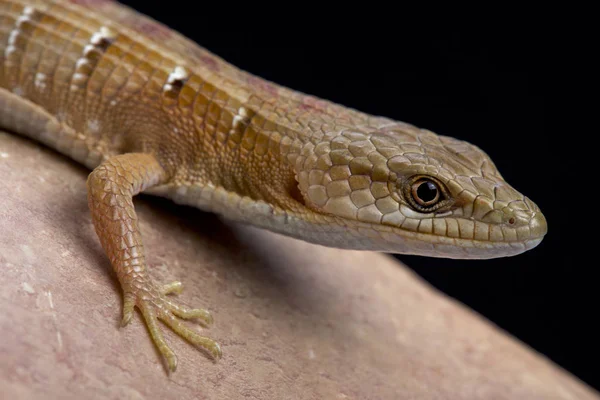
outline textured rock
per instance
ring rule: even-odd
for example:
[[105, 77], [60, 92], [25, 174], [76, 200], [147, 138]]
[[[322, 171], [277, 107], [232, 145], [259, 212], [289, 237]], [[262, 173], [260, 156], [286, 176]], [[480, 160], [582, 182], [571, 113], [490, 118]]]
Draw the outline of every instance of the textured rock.
[[591, 389], [458, 303], [437, 292], [392, 258], [379, 254], [328, 249], [235, 224], [227, 224], [212, 215], [146, 196], [135, 199], [153, 276], [164, 282], [181, 279], [186, 287], [180, 298], [190, 305], [210, 308], [214, 313], [215, 325], [202, 333], [220, 341], [225, 357], [216, 364], [165, 328], [165, 337], [179, 356], [178, 372], [168, 377], [139, 316], [126, 328], [119, 328], [121, 295], [116, 279], [94, 233], [86, 203], [85, 180], [88, 172], [69, 160], [30, 141], [0, 131], [0, 398], [210, 399], [600, 399]]

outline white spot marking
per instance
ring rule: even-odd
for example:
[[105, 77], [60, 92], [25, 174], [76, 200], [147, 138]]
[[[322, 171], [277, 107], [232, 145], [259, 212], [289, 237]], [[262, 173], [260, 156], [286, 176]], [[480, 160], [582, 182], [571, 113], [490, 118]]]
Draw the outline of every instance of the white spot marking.
[[109, 104], [111, 105], [109, 106], [114, 106], [118, 103], [117, 102], [116, 100], [111, 100]]
[[[87, 58], [79, 58], [76, 63], [76, 69], [80, 69], [85, 66], [87, 65], [91, 65], [91, 64]], [[82, 75], [81, 73], [80, 75]]]
[[35, 10], [32, 6], [28, 6], [23, 9], [22, 14], [18, 17], [15, 23], [15, 28], [10, 32], [8, 40], [8, 45], [5, 50], [5, 57], [10, 58], [18, 50], [16, 46], [17, 39], [21, 32], [20, 29], [22, 24], [30, 20]]
[[95, 46], [99, 46], [102, 42], [103, 38], [100, 32], [97, 32], [93, 34], [90, 40], [92, 47]]
[[[83, 49], [82, 56], [76, 62], [76, 70], [79, 70], [85, 67], [93, 68], [95, 64], [91, 58], [93, 52], [99, 54], [103, 52], [110, 43], [116, 38], [116, 34], [106, 27], [101, 27], [98, 31], [93, 34], [90, 39], [90, 44], [87, 44]], [[78, 72], [73, 76], [73, 80], [79, 80], [83, 82], [88, 78], [87, 73]], [[73, 91], [78, 89], [76, 85], [72, 85], [71, 90]]]
[[244, 107], [240, 107], [238, 111], [239, 115], [240, 115], [245, 118], [248, 118], [249, 116], [248, 110]]
[[174, 127], [173, 130], [174, 133], [179, 133], [179, 129], [176, 127]]
[[315, 359], [316, 357], [315, 353], [313, 349], [309, 349], [308, 355], [309, 359]]
[[22, 26], [22, 25], [31, 20], [32, 19], [28, 17], [30, 16], [20, 16], [16, 21], [16, 25], [18, 28], [19, 30]]
[[248, 120], [250, 115], [249, 114], [248, 110], [244, 107], [243, 106], [238, 109], [238, 113], [234, 116], [232, 123], [232, 131], [237, 129], [239, 125], [242, 121], [245, 121], [246, 123], [250, 122]]
[[0, 152], [0, 158], [8, 158], [9, 156], [9, 154], [4, 152]]
[[32, 294], [36, 293], [32, 286], [28, 283], [27, 282], [23, 282], [22, 285], [23, 290], [27, 293]]
[[31, 20], [30, 16], [31, 17], [35, 11], [34, 7], [28, 6], [23, 9], [23, 11], [21, 15], [20, 15], [16, 21], [16, 25], [19, 29], [21, 25]]
[[39, 73], [36, 73], [34, 81], [34, 84], [37, 89], [42, 90], [46, 88], [46, 75], [43, 73], [37, 72]]
[[234, 129], [235, 130], [243, 119], [243, 117], [239, 115], [235, 115], [233, 119], [232, 125], [232, 129]]
[[84, 57], [88, 57], [93, 53], [100, 53], [99, 49], [96, 47], [92, 45], [86, 45], [84, 48], [83, 53]]
[[180, 85], [184, 83], [189, 77], [188, 71], [184, 68], [180, 66], [176, 66], [173, 71], [169, 75], [166, 83], [163, 88], [164, 91], [171, 91], [176, 83]]
[[8, 42], [9, 46], [14, 46], [16, 43], [16, 41], [20, 32], [18, 29], [14, 29], [16, 30], [12, 30], [9, 36]]
[[64, 257], [69, 256], [71, 254], [69, 250], [65, 250], [62, 254], [61, 252], [61, 256]]
[[182, 81], [188, 78], [189, 76], [187, 70], [184, 68], [180, 66], [176, 66], [174, 70], [169, 76], [167, 82], [171, 84], [175, 83], [177, 81]]
[[30, 6], [26, 6], [23, 10], [23, 15], [28, 15], [26, 16], [34, 15], [32, 14], [36, 11], [35, 10], [34, 8]]
[[111, 42], [116, 39], [116, 33], [104, 26], [102, 26], [99, 30], [99, 31], [93, 34], [90, 40], [90, 43], [95, 46], [101, 46], [103, 41], [107, 41]]
[[79, 73], [75, 73], [73, 77], [73, 80], [77, 81], [81, 81], [85, 80], [87, 76], [84, 74]]

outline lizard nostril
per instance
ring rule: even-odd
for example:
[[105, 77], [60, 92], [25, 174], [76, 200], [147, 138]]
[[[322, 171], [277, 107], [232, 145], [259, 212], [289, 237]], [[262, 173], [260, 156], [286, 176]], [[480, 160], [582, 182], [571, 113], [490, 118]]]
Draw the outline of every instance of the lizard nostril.
[[508, 221], [509, 224], [512, 225], [515, 223], [515, 218], [513, 217], [511, 217]]

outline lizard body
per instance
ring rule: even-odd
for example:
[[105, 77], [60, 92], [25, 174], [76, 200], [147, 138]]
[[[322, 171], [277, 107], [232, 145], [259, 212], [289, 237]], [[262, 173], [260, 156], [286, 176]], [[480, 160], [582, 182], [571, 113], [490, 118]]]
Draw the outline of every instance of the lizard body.
[[518, 254], [538, 245], [546, 232], [546, 221], [536, 205], [505, 182], [488, 156], [474, 145], [401, 122], [367, 114], [276, 85], [238, 69], [166, 27], [115, 2], [104, 0], [71, 1], [0, 0], [0, 126], [43, 142], [93, 170], [88, 179], [88, 200], [97, 233], [125, 291], [124, 323], [128, 323], [135, 305], [141, 310], [153, 338], [172, 371], [176, 366], [176, 358], [165, 342], [155, 321], [160, 319], [185, 338], [220, 357], [219, 344], [188, 329], [177, 318], [198, 318], [208, 324], [213, 320], [207, 311], [180, 307], [165, 294], [181, 290], [179, 282], [160, 287], [148, 277], [143, 246], [131, 197], [142, 191], [215, 212], [232, 219], [319, 244], [343, 248], [458, 258], [491, 258]]

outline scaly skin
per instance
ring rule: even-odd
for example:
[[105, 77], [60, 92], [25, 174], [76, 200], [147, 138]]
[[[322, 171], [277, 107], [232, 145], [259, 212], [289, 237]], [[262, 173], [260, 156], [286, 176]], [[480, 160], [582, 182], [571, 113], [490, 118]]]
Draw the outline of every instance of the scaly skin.
[[[141, 190], [310, 242], [334, 247], [458, 258], [491, 258], [518, 254], [536, 246], [546, 233], [546, 221], [536, 205], [505, 182], [486, 153], [471, 144], [399, 122], [372, 116], [284, 88], [239, 70], [162, 25], [116, 3], [102, 0], [70, 1], [0, 0], [0, 126], [37, 139], [93, 169], [88, 180], [88, 198], [96, 231], [125, 291], [123, 323], [129, 322], [135, 305], [141, 310], [154, 341], [173, 371], [178, 361], [161, 336], [155, 319], [160, 319], [185, 338], [209, 351], [216, 359], [222, 354], [217, 343], [188, 329], [177, 318], [198, 318], [208, 325], [212, 320], [207, 311], [181, 307], [165, 295], [181, 290], [180, 283], [158, 286], [148, 275], [143, 246], [132, 199]], [[425, 198], [419, 188], [424, 181], [439, 198], [430, 205], [418, 203]]]

